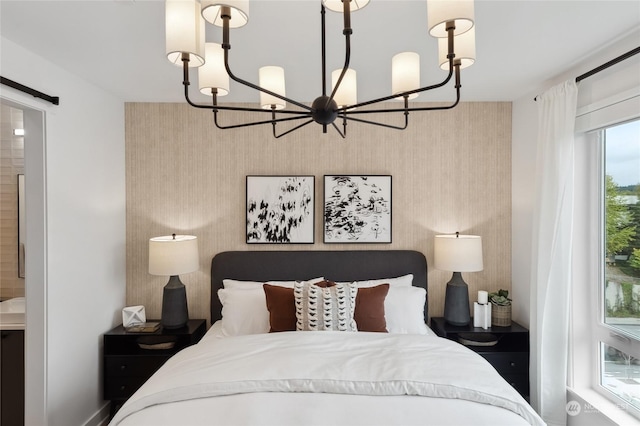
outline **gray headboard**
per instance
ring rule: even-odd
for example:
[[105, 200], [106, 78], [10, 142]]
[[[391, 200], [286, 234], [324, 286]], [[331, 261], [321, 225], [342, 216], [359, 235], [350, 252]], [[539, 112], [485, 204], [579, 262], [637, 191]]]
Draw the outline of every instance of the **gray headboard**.
[[[322, 276], [331, 281], [348, 281], [384, 278], [392, 278], [413, 273], [413, 285], [427, 289], [427, 265], [425, 256], [420, 252], [408, 250], [362, 250], [360, 251], [235, 251], [221, 252], [214, 256], [211, 267], [211, 323], [221, 319], [221, 305], [217, 292], [223, 285], [223, 279], [231, 279], [262, 282], [272, 280], [306, 280]], [[428, 321], [428, 296], [424, 309], [425, 322]]]

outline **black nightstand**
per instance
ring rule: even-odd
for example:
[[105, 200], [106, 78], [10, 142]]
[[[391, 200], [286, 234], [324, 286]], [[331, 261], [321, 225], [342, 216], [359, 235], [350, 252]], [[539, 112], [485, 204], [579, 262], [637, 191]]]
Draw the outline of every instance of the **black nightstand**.
[[487, 329], [473, 327], [473, 318], [468, 326], [456, 326], [449, 324], [441, 317], [431, 318], [431, 328], [438, 336], [457, 341], [460, 333], [490, 333], [498, 337], [498, 343], [493, 346], [466, 346], [485, 358], [525, 399], [529, 399], [529, 330], [513, 321], [510, 326], [504, 327], [493, 326]]
[[[153, 333], [136, 333], [126, 332], [122, 325], [119, 326], [104, 334], [103, 359], [104, 384], [103, 391], [103, 398], [111, 401], [111, 412], [112, 416], [133, 393], [172, 356], [182, 349], [198, 342], [204, 335], [206, 331], [206, 319], [193, 319], [188, 322], [187, 326], [179, 329], [168, 330], [161, 328]], [[170, 349], [141, 349], [138, 344], [137, 339], [143, 336], [169, 336], [175, 338], [175, 345]]]

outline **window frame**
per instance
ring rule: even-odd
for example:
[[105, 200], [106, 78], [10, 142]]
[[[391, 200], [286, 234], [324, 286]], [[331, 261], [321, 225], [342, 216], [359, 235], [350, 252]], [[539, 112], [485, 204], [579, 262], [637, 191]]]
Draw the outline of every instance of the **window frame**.
[[[606, 170], [606, 129], [634, 121], [640, 121], [640, 117], [633, 120], [625, 120], [597, 130], [599, 134], [597, 151], [599, 167], [598, 179], [599, 185], [598, 192], [598, 243], [597, 247], [598, 265], [597, 283], [596, 283], [598, 307], [595, 324], [592, 324], [593, 345], [596, 352], [594, 371], [595, 375], [593, 382], [593, 388], [600, 394], [620, 406], [629, 406], [628, 402], [610, 391], [602, 385], [602, 379], [604, 372], [602, 368], [603, 364], [601, 344], [606, 344], [634, 357], [640, 360], [640, 337], [631, 334], [612, 325], [606, 323], [606, 302], [605, 297], [606, 283], [605, 262], [604, 258], [605, 254], [606, 240], [605, 230], [606, 222], [605, 200], [606, 194], [605, 182]], [[640, 408], [633, 407], [627, 411], [640, 419]]]
[[[570, 346], [568, 376], [568, 390], [584, 399], [593, 407], [614, 421], [625, 423], [640, 418], [640, 410], [628, 407], [626, 402], [601, 385], [600, 377], [601, 359], [600, 341], [627, 353], [640, 358], [640, 341], [626, 340], [628, 336], [604, 322], [605, 318], [604, 288], [605, 268], [604, 252], [605, 242], [604, 228], [605, 222], [605, 184], [604, 129], [632, 120], [621, 120], [620, 123], [610, 123], [588, 132], [576, 134], [575, 162], [576, 166], [575, 186], [574, 229], [572, 261], [572, 281], [570, 315]], [[636, 119], [640, 119], [639, 113]]]

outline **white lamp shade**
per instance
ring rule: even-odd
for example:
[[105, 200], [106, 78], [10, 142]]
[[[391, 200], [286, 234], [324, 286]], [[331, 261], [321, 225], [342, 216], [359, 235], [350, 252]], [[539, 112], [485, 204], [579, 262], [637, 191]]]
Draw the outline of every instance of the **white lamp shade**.
[[456, 272], [471, 272], [484, 270], [483, 269], [482, 241], [480, 236], [468, 235], [436, 235], [434, 241], [434, 267], [440, 270]]
[[[418, 54], [414, 52], [402, 52], [392, 57], [392, 93], [396, 94], [420, 88], [420, 58]], [[409, 95], [409, 99], [414, 99], [419, 96], [418, 92], [413, 94]]]
[[[259, 69], [259, 83], [260, 87], [271, 91], [280, 95], [285, 96], [285, 87], [284, 70], [282, 67], [274, 66], [264, 66]], [[283, 109], [286, 107], [286, 102], [281, 99], [263, 92], [260, 92], [260, 102], [263, 109], [271, 109], [274, 104], [276, 110]]]
[[455, 26], [454, 35], [458, 35], [466, 32], [474, 26], [474, 4], [473, 0], [427, 0], [427, 18], [429, 31], [430, 35], [440, 38], [447, 38], [446, 23], [449, 21], [455, 21]]
[[226, 96], [229, 92], [230, 79], [224, 65], [224, 50], [220, 44], [214, 43], [205, 43], [205, 64], [198, 68], [198, 79], [200, 92], [206, 95], [212, 96], [212, 89], [216, 87], [218, 96]]
[[202, 15], [206, 21], [217, 26], [222, 27], [223, 25], [223, 20], [221, 16], [221, 8], [224, 6], [229, 6], [231, 14], [230, 12], [229, 28], [236, 28], [244, 26], [248, 22], [249, 16], [249, 0], [202, 0]]
[[[460, 35], [454, 37], [454, 48], [455, 58], [461, 61], [460, 69], [466, 68], [474, 63], [476, 58], [475, 43], [475, 26], [468, 31]], [[449, 70], [449, 61], [447, 57], [448, 53], [448, 40], [445, 38], [438, 38], [439, 58], [439, 63], [442, 70]]]
[[199, 259], [197, 237], [188, 235], [176, 235], [172, 236], [153, 237], [149, 241], [149, 273], [153, 275], [171, 276], [183, 274], [199, 270]]
[[195, 67], [204, 65], [205, 24], [200, 12], [200, 3], [193, 0], [167, 0], [165, 4], [165, 20], [166, 52], [168, 60], [176, 65], [183, 66], [182, 53], [189, 53], [189, 67]]
[[[340, 108], [345, 106], [357, 104], [357, 88], [356, 71], [352, 69], [347, 69], [338, 89], [333, 99]], [[333, 71], [331, 75], [332, 79], [332, 92], [342, 71], [342, 69], [338, 69]]]
[[[343, 5], [343, 0], [323, 0], [323, 5], [328, 9], [337, 12], [344, 12]], [[369, 0], [350, 0], [350, 11], [355, 11], [360, 9], [366, 6], [369, 2]]]

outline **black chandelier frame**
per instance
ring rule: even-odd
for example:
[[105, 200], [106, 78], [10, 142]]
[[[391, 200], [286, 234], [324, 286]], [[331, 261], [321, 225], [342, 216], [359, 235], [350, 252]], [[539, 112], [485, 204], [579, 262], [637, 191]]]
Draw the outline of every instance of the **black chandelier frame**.
[[[224, 51], [224, 66], [230, 78], [240, 84], [283, 100], [301, 108], [303, 110], [277, 109], [272, 105], [271, 109], [218, 105], [216, 88], [212, 88], [212, 104], [199, 104], [192, 101], [189, 96], [189, 53], [182, 52], [184, 96], [188, 104], [196, 108], [213, 110], [215, 127], [223, 130], [268, 124], [272, 125], [273, 136], [277, 139], [314, 122], [323, 126], [323, 133], [327, 133], [327, 129], [330, 124], [343, 139], [347, 136], [347, 122], [351, 121], [379, 126], [403, 131], [408, 125], [410, 112], [446, 110], [456, 107], [460, 100], [460, 74], [461, 60], [455, 59], [454, 42], [455, 21], [447, 21], [446, 26], [448, 42], [448, 53], [449, 71], [447, 77], [439, 83], [351, 105], [338, 107], [334, 98], [349, 67], [351, 51], [351, 34], [352, 36], [350, 1], [343, 1], [345, 48], [345, 60], [341, 73], [331, 94], [327, 96], [325, 5], [321, 3], [321, 25], [322, 95], [316, 98], [310, 106], [264, 88], [240, 78], [233, 73], [229, 65], [229, 52], [230, 48], [229, 35], [231, 12], [228, 6], [221, 7], [221, 17], [223, 21], [223, 36], [222, 47]], [[417, 107], [409, 107], [408, 99], [410, 95], [439, 88], [448, 84], [455, 74], [456, 99], [452, 104], [443, 106]], [[271, 113], [271, 119], [231, 125], [221, 125], [218, 120], [218, 111], [233, 111]], [[404, 124], [400, 126], [373, 121], [353, 116], [364, 114], [391, 113], [404, 112]], [[354, 109], [396, 99], [401, 97], [405, 100], [403, 108], [365, 109]], [[278, 134], [276, 128], [277, 123], [307, 119], [293, 128]], [[337, 118], [342, 118], [342, 131], [335, 122]], [[289, 117], [277, 117], [277, 114], [285, 114]]]

